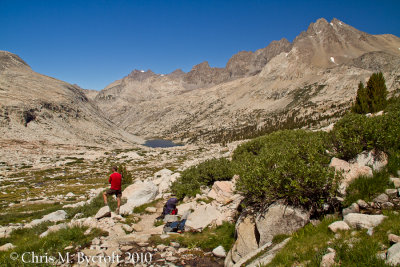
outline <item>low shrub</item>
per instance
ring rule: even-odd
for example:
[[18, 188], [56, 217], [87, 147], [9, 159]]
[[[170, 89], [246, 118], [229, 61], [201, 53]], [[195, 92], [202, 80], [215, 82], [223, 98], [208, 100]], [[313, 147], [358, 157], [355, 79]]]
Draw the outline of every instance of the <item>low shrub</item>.
[[311, 132], [303, 130], [283, 130], [256, 139], [242, 145], [234, 152], [233, 159], [235, 170], [240, 176], [236, 188], [245, 198], [248, 203], [254, 205], [267, 205], [279, 199], [284, 199], [288, 203], [294, 205], [301, 205], [308, 208], [321, 206], [324, 203], [334, 194], [337, 186], [335, 173], [333, 169], [329, 167], [331, 157], [326, 150], [330, 148], [327, 141], [327, 134], [320, 132]]
[[198, 193], [200, 193], [201, 186], [210, 186], [216, 181], [226, 180], [230, 180], [234, 174], [232, 169], [231, 162], [227, 159], [223, 158], [217, 159], [214, 158], [201, 163], [197, 166], [193, 166], [183, 171], [180, 177], [173, 183], [171, 187], [173, 192], [178, 198], [182, 198], [187, 195], [190, 196], [194, 196]]

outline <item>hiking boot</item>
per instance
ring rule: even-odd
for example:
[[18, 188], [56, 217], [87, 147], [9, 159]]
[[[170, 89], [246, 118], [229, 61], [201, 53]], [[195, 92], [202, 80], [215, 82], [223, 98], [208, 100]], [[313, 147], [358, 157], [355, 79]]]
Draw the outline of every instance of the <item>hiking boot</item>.
[[118, 216], [119, 214], [120, 209], [118, 207], [115, 212]]

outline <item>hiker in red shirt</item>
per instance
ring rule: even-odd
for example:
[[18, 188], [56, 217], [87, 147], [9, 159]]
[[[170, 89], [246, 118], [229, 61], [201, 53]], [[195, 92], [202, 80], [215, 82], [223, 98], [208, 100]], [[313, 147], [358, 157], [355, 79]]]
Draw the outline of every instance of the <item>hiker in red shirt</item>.
[[113, 173], [111, 174], [109, 178], [109, 182], [111, 185], [110, 189], [107, 189], [103, 194], [104, 203], [107, 205], [107, 195], [115, 195], [117, 199], [117, 206], [116, 213], [119, 214], [119, 212], [121, 200], [122, 193], [121, 192], [121, 185], [122, 175], [117, 172], [117, 168], [118, 167], [114, 166], [112, 168]]

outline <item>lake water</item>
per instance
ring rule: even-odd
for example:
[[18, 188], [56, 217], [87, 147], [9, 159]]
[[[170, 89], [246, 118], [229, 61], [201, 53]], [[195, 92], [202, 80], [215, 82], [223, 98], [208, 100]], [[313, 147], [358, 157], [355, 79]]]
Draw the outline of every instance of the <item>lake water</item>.
[[158, 139], [155, 139], [151, 140], [146, 140], [145, 144], [144, 145], [149, 147], [156, 148], [164, 148], [178, 146], [182, 146], [182, 144], [176, 144], [173, 142], [169, 140]]

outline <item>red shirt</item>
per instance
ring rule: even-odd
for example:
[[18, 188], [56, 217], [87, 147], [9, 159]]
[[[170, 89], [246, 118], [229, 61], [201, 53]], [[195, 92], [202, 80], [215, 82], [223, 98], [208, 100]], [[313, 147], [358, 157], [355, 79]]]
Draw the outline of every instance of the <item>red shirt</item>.
[[115, 172], [110, 175], [109, 182], [111, 184], [111, 188], [109, 189], [117, 190], [121, 190], [121, 181], [122, 177], [120, 173]]

